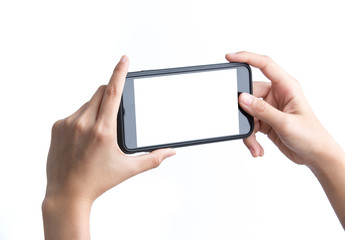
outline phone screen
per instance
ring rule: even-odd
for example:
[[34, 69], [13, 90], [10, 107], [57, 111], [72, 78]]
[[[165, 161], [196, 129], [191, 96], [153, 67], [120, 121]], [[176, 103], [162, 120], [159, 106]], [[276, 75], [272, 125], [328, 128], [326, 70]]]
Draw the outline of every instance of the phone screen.
[[137, 141], [137, 147], [171, 143], [239, 134], [238, 98], [237, 93], [237, 69], [228, 69], [226, 70], [212, 71], [144, 78], [146, 79], [134, 79], [134, 91]]
[[252, 119], [245, 114], [238, 106], [238, 92], [251, 92], [251, 84], [250, 69], [245, 66], [233, 67], [229, 64], [216, 64], [188, 68], [156, 70], [145, 72], [133, 72], [127, 76], [122, 98], [121, 129], [124, 140], [120, 140], [127, 149], [137, 149], [144, 150], [153, 146], [176, 146], [177, 142], [179, 146], [195, 144], [195, 141], [210, 142], [220, 138], [224, 140], [238, 138], [247, 134], [252, 130]]

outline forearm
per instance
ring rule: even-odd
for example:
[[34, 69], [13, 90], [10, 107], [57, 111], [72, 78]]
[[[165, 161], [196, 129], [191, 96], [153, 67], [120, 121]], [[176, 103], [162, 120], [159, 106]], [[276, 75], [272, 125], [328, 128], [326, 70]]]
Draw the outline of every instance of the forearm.
[[91, 207], [92, 203], [86, 200], [79, 200], [77, 201], [73, 199], [59, 199], [47, 198], [43, 201], [42, 206], [43, 219], [44, 225], [45, 239], [49, 240], [72, 239], [76, 240], [79, 239], [90, 239], [90, 229], [89, 225]]
[[315, 175], [319, 181], [325, 192], [334, 210], [344, 229], [345, 229], [345, 154], [343, 150], [334, 142], [333, 148], [328, 149], [328, 151], [321, 155], [320, 159], [308, 167], [310, 168]]

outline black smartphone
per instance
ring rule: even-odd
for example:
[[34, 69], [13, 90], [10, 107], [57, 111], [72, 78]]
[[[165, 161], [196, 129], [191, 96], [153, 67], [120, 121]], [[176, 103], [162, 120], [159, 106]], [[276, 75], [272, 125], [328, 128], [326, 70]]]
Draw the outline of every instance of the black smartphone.
[[173, 148], [192, 145], [244, 138], [250, 135], [253, 130], [253, 118], [247, 114], [238, 105], [238, 95], [243, 92], [252, 93], [252, 78], [250, 65], [243, 63], [222, 63], [216, 64], [145, 71], [129, 72], [127, 75], [118, 115], [118, 145], [124, 153], [131, 153], [149, 151], [161, 148], [173, 147]]

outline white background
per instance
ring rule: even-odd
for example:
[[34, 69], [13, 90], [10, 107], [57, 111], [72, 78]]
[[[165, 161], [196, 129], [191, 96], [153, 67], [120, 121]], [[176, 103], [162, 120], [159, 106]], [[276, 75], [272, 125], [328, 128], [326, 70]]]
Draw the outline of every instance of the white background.
[[[239, 134], [239, 123], [237, 85], [237, 69], [229, 69], [227, 70], [213, 71], [146, 78], [134, 79], [134, 92], [137, 144], [140, 147], [185, 141], [219, 137]], [[212, 94], [212, 98], [209, 98], [208, 94]]]
[[[269, 55], [302, 83], [306, 95], [320, 120], [340, 144], [345, 147], [343, 111], [344, 107], [345, 2], [341, 0], [319, 1], [201, 1], [182, 0], [166, 1], [139, 0], [115, 1], [1, 1], [0, 6], [0, 181], [0, 239], [43, 239], [43, 230], [40, 207], [45, 193], [45, 165], [50, 139], [50, 129], [55, 120], [68, 116], [90, 98], [99, 85], [106, 84], [118, 59], [125, 53], [130, 57], [130, 71], [225, 62], [224, 55], [228, 52], [247, 50]], [[287, 159], [263, 136], [257, 136], [266, 150], [264, 158], [253, 159], [240, 140], [178, 149], [176, 156], [166, 161], [157, 169], [145, 173], [123, 183], [106, 193], [96, 201], [92, 210], [91, 231], [93, 239], [340, 239], [344, 238], [343, 230], [317, 180], [306, 167], [293, 164]], [[254, 80], [265, 79], [258, 71], [254, 70]]]

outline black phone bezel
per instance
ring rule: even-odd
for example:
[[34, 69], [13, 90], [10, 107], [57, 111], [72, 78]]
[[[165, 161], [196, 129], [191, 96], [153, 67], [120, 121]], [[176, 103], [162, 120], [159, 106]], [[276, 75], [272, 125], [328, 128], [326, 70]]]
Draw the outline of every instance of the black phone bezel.
[[[166, 148], [174, 148], [202, 144], [224, 141], [231, 140], [246, 138], [252, 134], [254, 126], [254, 121], [253, 117], [248, 114], [244, 111], [238, 106], [241, 113], [248, 121], [250, 129], [249, 129], [248, 133], [228, 136], [219, 137], [178, 142], [158, 145], [143, 147], [139, 147], [132, 149], [127, 147], [125, 143], [124, 122], [124, 117], [123, 119], [124, 112], [123, 101], [123, 97], [121, 97], [121, 101], [118, 113], [117, 124], [117, 137], [118, 145], [123, 152], [128, 154], [140, 152], [149, 152], [157, 149]], [[130, 72], [127, 74], [126, 79], [131, 79], [137, 77], [142, 77], [155, 76], [186, 73], [206, 71], [211, 70], [218, 70], [230, 68], [244, 67], [248, 69], [249, 81], [249, 91], [248, 93], [252, 94], [252, 74], [251, 69], [249, 65], [245, 63], [222, 63], [218, 64], [214, 64], [194, 66], [186, 67], [172, 68], [153, 70]], [[242, 93], [243, 92], [238, 92], [238, 95]]]

